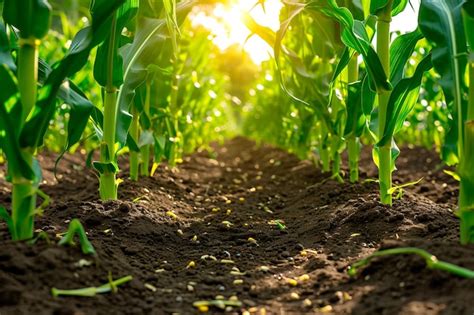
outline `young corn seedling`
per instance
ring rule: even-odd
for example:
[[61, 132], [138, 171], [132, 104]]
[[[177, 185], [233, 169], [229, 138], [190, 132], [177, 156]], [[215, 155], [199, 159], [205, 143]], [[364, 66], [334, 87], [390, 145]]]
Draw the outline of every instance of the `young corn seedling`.
[[405, 255], [409, 254], [416, 255], [424, 259], [426, 264], [429, 269], [441, 270], [462, 277], [470, 279], [474, 279], [474, 271], [466, 268], [462, 267], [443, 261], [437, 259], [437, 257], [424, 250], [418, 248], [408, 247], [398, 248], [382, 250], [378, 251], [367, 257], [353, 264], [349, 267], [348, 272], [350, 276], [354, 276], [358, 274], [359, 269], [364, 267], [368, 265], [370, 261], [377, 257], [393, 255]]
[[[168, 108], [172, 117], [177, 116], [172, 109], [176, 107], [177, 79], [172, 68], [177, 62], [178, 39], [179, 27], [189, 12], [192, 3], [188, 1], [181, 3], [178, 7], [176, 1], [167, 1], [161, 2], [142, 2], [138, 15], [137, 34], [139, 34], [146, 25], [143, 21], [150, 20], [155, 21], [159, 28], [150, 40], [145, 43], [144, 51], [139, 57], [138, 63], [141, 67], [133, 69], [137, 78], [130, 85], [135, 86], [139, 93], [135, 94], [132, 104], [133, 119], [130, 128], [131, 137], [137, 145], [130, 151], [130, 179], [137, 180], [139, 172], [141, 176], [150, 176], [150, 157], [153, 145], [161, 147], [163, 143], [157, 139], [163, 135], [155, 135], [156, 132], [162, 132], [162, 130], [154, 130], [153, 120], [156, 116], [156, 106], [157, 98], [153, 96], [152, 88], [158, 87], [153, 81], [171, 75], [171, 89], [165, 92], [165, 97], [169, 97], [169, 104]], [[142, 40], [136, 35], [133, 44]], [[173, 124], [176, 130], [177, 125]]]
[[[8, 167], [8, 177], [12, 184], [12, 195], [11, 216], [4, 207], [0, 207], [0, 216], [7, 221], [12, 238], [16, 240], [32, 239], [34, 229], [34, 217], [36, 213], [36, 198], [41, 177], [41, 170], [34, 156], [38, 148], [42, 146], [44, 137], [50, 122], [56, 110], [58, 92], [67, 90], [62, 87], [63, 81], [81, 69], [87, 61], [90, 50], [99, 44], [106, 36], [103, 29], [104, 22], [121, 2], [94, 2], [91, 9], [92, 13], [91, 25], [77, 33], [66, 56], [55, 65], [47, 74], [38, 91], [38, 55], [37, 48], [42, 38], [46, 36], [49, 29], [51, 10], [47, 1], [35, 0], [21, 1], [5, 0], [3, 10], [3, 18], [6, 25], [0, 22], [0, 39], [2, 47], [0, 62], [0, 79], [2, 86], [0, 97], [0, 147], [7, 157]], [[67, 148], [79, 141], [92, 109], [90, 102], [83, 102], [82, 110], [77, 111], [71, 110], [70, 120], [72, 124], [68, 129]], [[12, 52], [16, 49], [15, 36], [8, 35], [19, 33], [17, 61], [13, 59]]]
[[[474, 176], [474, 69], [473, 71], [474, 61], [473, 55], [474, 39], [472, 32], [474, 25], [474, 4], [472, 0], [465, 1], [459, 0], [452, 1], [442, 0], [437, 1], [431, 0], [422, 0], [419, 17], [420, 28], [427, 39], [433, 46], [432, 55], [434, 67], [441, 77], [440, 82], [453, 118], [450, 122], [450, 129], [446, 135], [443, 156], [448, 164], [458, 163], [456, 176], [460, 181], [459, 204], [458, 214], [460, 218], [460, 240], [462, 244], [474, 243]], [[429, 23], [434, 17], [439, 23]], [[466, 70], [468, 79], [468, 85], [465, 80]], [[467, 99], [463, 95], [468, 95]]]
[[53, 297], [68, 296], [93, 297], [98, 294], [102, 294], [111, 292], [115, 293], [118, 291], [118, 287], [132, 280], [132, 276], [126, 276], [116, 280], [111, 279], [113, 278], [109, 274], [109, 282], [105, 284], [98, 287], [90, 287], [78, 289], [66, 290], [54, 288], [51, 289], [51, 293]]
[[138, 0], [126, 0], [113, 14], [107, 22], [108, 35], [106, 40], [99, 46], [96, 57], [94, 68], [94, 76], [97, 82], [102, 86], [103, 94], [103, 116], [99, 123], [102, 126], [100, 152], [100, 161], [93, 162], [94, 167], [99, 173], [99, 191], [101, 200], [112, 200], [117, 199], [117, 191], [119, 183], [116, 177], [118, 171], [116, 143], [123, 145], [127, 136], [127, 132], [131, 119], [127, 106], [120, 106], [117, 95], [120, 87], [124, 81], [124, 73], [123, 60], [119, 53], [119, 48], [125, 44], [125, 39], [121, 37], [122, 32], [129, 20], [135, 16], [138, 8]]

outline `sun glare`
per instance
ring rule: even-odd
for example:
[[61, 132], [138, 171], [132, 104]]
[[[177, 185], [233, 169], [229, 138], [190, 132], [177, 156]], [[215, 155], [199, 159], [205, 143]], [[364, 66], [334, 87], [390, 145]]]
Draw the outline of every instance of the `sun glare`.
[[201, 25], [210, 30], [213, 36], [212, 42], [222, 51], [235, 44], [241, 45], [246, 52], [255, 64], [259, 64], [271, 58], [272, 54], [272, 48], [256, 35], [249, 38], [250, 32], [244, 24], [242, 18], [244, 13], [249, 12], [256, 22], [263, 26], [268, 27], [275, 31], [279, 29], [279, 14], [283, 4], [279, 0], [265, 1], [265, 11], [259, 3], [256, 6], [257, 0], [236, 0], [229, 5], [219, 4], [215, 6], [210, 14], [196, 8], [191, 15], [192, 25], [197, 26]]
[[[222, 51], [235, 44], [242, 46], [245, 51], [250, 57], [254, 63], [258, 65], [272, 57], [273, 52], [271, 47], [258, 36], [253, 36], [249, 38], [250, 32], [245, 25], [242, 18], [244, 13], [248, 12], [258, 24], [268, 27], [275, 31], [279, 29], [280, 22], [279, 15], [283, 5], [280, 0], [264, 1], [265, 11], [258, 0], [234, 0], [227, 4], [220, 3], [215, 5], [211, 12], [201, 10], [196, 6], [191, 14], [191, 19], [193, 27], [202, 26], [209, 30], [213, 36], [212, 40], [215, 45]], [[413, 31], [417, 26], [417, 15], [420, 0], [412, 0], [411, 5], [408, 5], [404, 12], [394, 18], [391, 27], [393, 31], [401, 31], [402, 33]]]

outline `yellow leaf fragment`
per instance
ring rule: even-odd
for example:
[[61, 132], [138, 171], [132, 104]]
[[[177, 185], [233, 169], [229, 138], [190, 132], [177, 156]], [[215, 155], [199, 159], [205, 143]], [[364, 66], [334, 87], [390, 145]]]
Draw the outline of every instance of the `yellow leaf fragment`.
[[310, 279], [309, 275], [305, 274], [301, 275], [298, 279], [298, 280], [303, 282], [304, 281], [308, 281]]
[[178, 218], [176, 214], [175, 213], [171, 211], [167, 211], [166, 214], [168, 216], [175, 220], [179, 219]]
[[257, 245], [257, 242], [254, 238], [250, 237], [248, 238], [248, 242], [249, 242], [253, 244]]
[[286, 283], [290, 285], [291, 286], [297, 286], [298, 284], [297, 280], [291, 278], [287, 278], [286, 281]]

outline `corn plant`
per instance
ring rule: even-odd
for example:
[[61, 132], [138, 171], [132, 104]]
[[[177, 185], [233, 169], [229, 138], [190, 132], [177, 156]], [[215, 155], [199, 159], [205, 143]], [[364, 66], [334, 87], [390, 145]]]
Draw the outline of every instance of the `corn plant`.
[[[179, 26], [184, 20], [193, 5], [191, 1], [182, 2], [178, 6], [176, 1], [163, 1], [148, 2], [144, 1], [141, 6], [138, 16], [137, 32], [133, 44], [129, 47], [133, 51], [134, 47], [141, 42], [140, 33], [146, 32], [147, 25], [153, 20], [158, 28], [152, 38], [147, 41], [139, 60], [133, 70], [135, 79], [125, 86], [128, 90], [139, 89], [142, 93], [137, 93], [131, 103], [133, 116], [130, 132], [131, 138], [136, 145], [132, 145], [130, 153], [130, 176], [132, 180], [137, 180], [140, 166], [140, 175], [145, 176], [150, 176], [150, 158], [153, 145], [158, 146], [164, 145], [162, 141], [157, 140], [160, 135], [154, 136], [152, 121], [152, 105], [156, 105], [157, 98], [152, 98], [152, 88], [156, 86], [154, 80], [161, 78], [169, 76], [173, 86], [165, 95], [169, 99], [168, 108], [174, 110], [176, 106], [177, 86], [176, 66], [177, 62]], [[132, 94], [128, 92], [129, 96], [133, 98]]]
[[[91, 6], [92, 18], [91, 25], [77, 33], [66, 56], [49, 71], [45, 71], [46, 76], [38, 92], [38, 46], [49, 30], [51, 9], [47, 1], [33, 0], [21, 2], [6, 0], [3, 9], [3, 18], [7, 28], [2, 22], [0, 28], [1, 55], [0, 79], [3, 84], [0, 99], [0, 145], [7, 158], [9, 179], [12, 183], [12, 197], [11, 216], [4, 208], [0, 208], [1, 217], [7, 221], [12, 238], [16, 240], [32, 239], [34, 228], [34, 215], [42, 208], [36, 209], [36, 197], [39, 192], [38, 186], [41, 179], [41, 170], [34, 156], [38, 148], [42, 146], [45, 133], [56, 110], [56, 99], [65, 79], [80, 70], [87, 61], [91, 49], [99, 44], [107, 34], [103, 24], [122, 2], [95, 1]], [[83, 102], [81, 108], [74, 107], [79, 110], [71, 114], [71, 124], [69, 129], [67, 146], [71, 146], [79, 140], [92, 108], [89, 103]], [[13, 58], [12, 52], [16, 50], [18, 44], [17, 60]], [[77, 94], [63, 95], [70, 98]], [[18, 41], [13, 34], [19, 34]]]
[[[366, 122], [370, 125], [377, 125], [376, 129], [371, 131], [371, 135], [375, 144], [373, 152], [375, 162], [379, 169], [380, 198], [382, 203], [392, 205], [392, 174], [399, 151], [394, 142], [393, 137], [401, 128], [404, 122], [417, 100], [424, 72], [431, 68], [431, 58], [427, 57], [420, 62], [412, 77], [405, 77], [405, 66], [414, 49], [415, 45], [422, 36], [418, 30], [401, 36], [391, 43], [390, 36], [390, 25], [391, 17], [401, 12], [406, 7], [407, 1], [370, 1], [370, 13], [377, 16], [376, 36], [377, 40], [377, 51], [372, 47], [370, 37], [366, 26], [369, 21], [363, 22], [354, 19], [349, 9], [339, 6], [334, 0], [329, 0], [325, 3], [310, 0], [307, 5], [307, 9], [320, 11], [338, 21], [342, 28], [341, 39], [351, 52], [339, 63], [338, 68], [342, 68], [350, 62], [349, 57], [354, 51], [361, 55], [367, 70], [367, 78], [366, 85], [362, 84], [361, 93], [363, 111], [370, 119]], [[377, 101], [374, 105], [374, 93], [377, 93]]]
[[[460, 231], [461, 244], [474, 243], [474, 198], [472, 193], [474, 188], [474, 163], [473, 159], [474, 149], [474, 60], [473, 55], [474, 39], [471, 32], [474, 27], [474, 4], [473, 0], [463, 1], [455, 0], [451, 1], [441, 0], [437, 1], [422, 0], [419, 18], [420, 27], [429, 42], [433, 45], [432, 56], [435, 69], [441, 76], [440, 83], [453, 118], [450, 123], [450, 127], [445, 138], [444, 157], [448, 164], [458, 163], [457, 175], [460, 180], [459, 205], [458, 213], [461, 222]], [[465, 76], [467, 70], [468, 83], [466, 83]], [[436, 17], [437, 23], [430, 22]]]

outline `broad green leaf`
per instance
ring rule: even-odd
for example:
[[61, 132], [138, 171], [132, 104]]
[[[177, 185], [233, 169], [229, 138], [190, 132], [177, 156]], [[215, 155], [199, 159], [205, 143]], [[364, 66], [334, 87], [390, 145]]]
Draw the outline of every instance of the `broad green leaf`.
[[20, 140], [21, 147], [30, 147], [35, 148], [42, 145], [44, 136], [56, 109], [56, 96], [65, 78], [69, 77], [81, 69], [87, 61], [90, 51], [104, 40], [108, 33], [107, 22], [118, 7], [122, 4], [124, 0], [118, 0], [116, 1], [94, 1], [91, 9], [92, 15], [92, 22], [90, 26], [78, 32], [72, 42], [68, 53], [53, 69], [40, 90], [38, 101], [34, 108], [21, 133]]
[[358, 81], [348, 85], [348, 94], [346, 104], [347, 117], [344, 132], [344, 137], [352, 136], [361, 137], [365, 124], [365, 118], [363, 114], [361, 101], [362, 101], [362, 81]]
[[328, 0], [329, 7], [322, 5], [320, 1], [312, 0], [307, 5], [308, 9], [320, 11], [328, 16], [333, 18], [338, 21], [342, 28], [341, 39], [344, 44], [358, 52], [363, 58], [373, 83], [378, 91], [388, 91], [392, 89], [382, 65], [378, 56], [368, 39], [368, 35], [366, 33], [365, 27], [360, 28], [359, 23], [355, 23], [351, 13], [348, 9], [338, 6], [335, 0]]
[[378, 15], [376, 14], [381, 10], [386, 7], [389, 2], [390, 1], [392, 2], [392, 16], [396, 16], [404, 10], [408, 3], [408, 0], [372, 0], [370, 2], [370, 13], [374, 15]]
[[[81, 90], [70, 80], [65, 80], [58, 90], [57, 97], [70, 107], [67, 137], [67, 142], [63, 152], [65, 152], [80, 140], [94, 107]], [[53, 69], [44, 61], [40, 59], [39, 62], [38, 73], [39, 71], [38, 80], [41, 83], [45, 83], [44, 82]]]
[[375, 98], [376, 100], [376, 94], [370, 87], [370, 80], [368, 76], [369, 75], [366, 75], [363, 80], [362, 85], [362, 98], [361, 96], [362, 108], [363, 112], [366, 117], [370, 117], [374, 108]]
[[[120, 47], [126, 44], [122, 39], [121, 35], [124, 28], [130, 20], [134, 18], [138, 10], [138, 0], [126, 0], [124, 4], [117, 10], [115, 18], [116, 19], [115, 26], [115, 34], [112, 34], [115, 38], [114, 46], [110, 54], [110, 32], [107, 37], [98, 48], [94, 64], [94, 78], [101, 86], [106, 87], [109, 73], [108, 64], [108, 59], [113, 58], [112, 77], [112, 85], [119, 88], [123, 82], [123, 61], [122, 57], [118, 52]], [[108, 23], [108, 27], [112, 29], [112, 19]]]
[[[0, 81], [2, 84], [0, 91], [0, 146], [7, 158], [8, 162], [8, 168], [9, 176], [16, 177], [22, 177], [31, 180], [35, 179], [35, 173], [23, 157], [18, 142], [19, 130], [17, 120], [18, 122], [18, 117], [21, 117], [21, 112], [10, 110], [7, 107], [7, 102], [20, 102], [17, 98], [18, 91], [16, 81], [12, 72], [4, 64], [0, 65]], [[17, 108], [21, 108], [21, 106], [14, 106]]]
[[423, 37], [423, 35], [418, 28], [415, 31], [400, 35], [393, 42], [390, 47], [390, 82], [395, 86], [404, 76], [404, 70], [406, 65], [408, 61], [412, 55], [416, 45]]
[[472, 0], [466, 0], [463, 5], [462, 13], [463, 17], [464, 27], [471, 53], [473, 53], [474, 51], [474, 1]]
[[416, 103], [419, 93], [424, 72], [428, 71], [432, 68], [431, 55], [427, 55], [418, 65], [413, 76], [409, 78], [402, 79], [395, 87], [390, 96], [387, 108], [387, 116], [383, 136], [380, 140], [377, 145], [381, 147], [387, 145], [393, 137], [401, 128], [408, 115]]
[[20, 32], [21, 38], [26, 39], [34, 38], [35, 39], [41, 39], [48, 33], [51, 22], [51, 7], [47, 0], [5, 0], [3, 11], [3, 15], [5, 22], [16, 27]]
[[[118, 109], [117, 129], [116, 140], [122, 145], [125, 143], [131, 120], [131, 116], [128, 112], [132, 105], [135, 94], [135, 90], [146, 80], [149, 69], [149, 65], [154, 63], [157, 55], [156, 50], [166, 39], [166, 21], [163, 19], [137, 16], [137, 30], [132, 44], [125, 46], [122, 51], [124, 63], [124, 82], [118, 94], [118, 100], [119, 104]], [[178, 23], [182, 23], [194, 4], [193, 0], [180, 3], [177, 9], [177, 17]]]
[[459, 145], [454, 148], [453, 143], [459, 143], [458, 138], [463, 135], [463, 114], [467, 106], [465, 101], [462, 96], [466, 91], [466, 85], [464, 81], [464, 74], [467, 62], [467, 48], [465, 34], [462, 22], [461, 11], [463, 0], [422, 0], [419, 15], [419, 25], [420, 29], [428, 41], [433, 45], [432, 54], [432, 60], [435, 70], [440, 76], [439, 82], [442, 87], [449, 108], [452, 114], [453, 119], [450, 124], [450, 130], [446, 133], [445, 145], [443, 145], [443, 159], [448, 162], [454, 162], [455, 158], [462, 149]]

